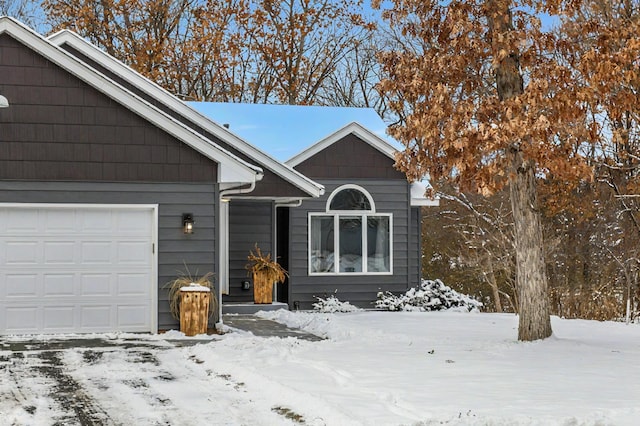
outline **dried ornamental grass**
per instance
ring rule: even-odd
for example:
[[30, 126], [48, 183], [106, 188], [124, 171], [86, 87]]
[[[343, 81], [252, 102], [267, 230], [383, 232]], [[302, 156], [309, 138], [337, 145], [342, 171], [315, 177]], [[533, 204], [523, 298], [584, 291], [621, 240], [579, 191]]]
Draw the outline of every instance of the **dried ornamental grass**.
[[196, 285], [209, 288], [211, 293], [208, 314], [209, 318], [211, 318], [217, 310], [218, 303], [213, 284], [211, 281], [214, 273], [210, 272], [200, 277], [196, 278], [192, 277], [187, 268], [186, 273], [181, 272], [179, 277], [165, 284], [164, 288], [168, 289], [168, 298], [171, 314], [173, 318], [179, 320], [180, 316], [181, 288], [187, 286]]
[[256, 243], [254, 247], [255, 252], [251, 251], [247, 258], [248, 262], [245, 268], [251, 273], [261, 275], [268, 281], [272, 283], [274, 282], [281, 283], [285, 280], [288, 275], [287, 271], [275, 260], [271, 259], [271, 254], [263, 254]]

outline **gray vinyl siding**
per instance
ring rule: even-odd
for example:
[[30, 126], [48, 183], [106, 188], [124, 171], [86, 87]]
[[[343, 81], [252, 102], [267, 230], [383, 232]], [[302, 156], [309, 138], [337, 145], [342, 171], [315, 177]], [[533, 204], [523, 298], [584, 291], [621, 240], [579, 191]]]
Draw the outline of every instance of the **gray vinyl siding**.
[[421, 212], [420, 207], [412, 207], [410, 210], [409, 255], [409, 286], [412, 287], [418, 284], [421, 278], [421, 257], [422, 253], [421, 234]]
[[[158, 324], [159, 330], [179, 328], [179, 323], [171, 317], [165, 290], [163, 286], [187, 266], [192, 274], [217, 273], [216, 257], [216, 208], [217, 190], [214, 184], [178, 183], [93, 183], [0, 181], [0, 202], [21, 203], [71, 203], [94, 204], [158, 204]], [[185, 235], [181, 228], [182, 213], [193, 213], [195, 221], [195, 228], [193, 235]]]
[[270, 201], [247, 201], [235, 199], [230, 202], [229, 209], [229, 294], [224, 296], [224, 302], [253, 302], [253, 287], [249, 290], [242, 290], [241, 283], [247, 280], [252, 283], [252, 277], [247, 275], [246, 265], [249, 251], [254, 249], [256, 242], [264, 254], [274, 253], [273, 243], [274, 221], [274, 204]]
[[[366, 308], [372, 308], [378, 291], [404, 292], [408, 287], [409, 280], [414, 278], [416, 272], [410, 272], [408, 255], [410, 242], [409, 235], [410, 230], [409, 203], [409, 187], [406, 180], [354, 179], [347, 180], [326, 179], [317, 181], [326, 187], [325, 195], [317, 199], [305, 200], [300, 207], [292, 208], [290, 212], [290, 256], [289, 261], [290, 285], [289, 302], [292, 307], [298, 301], [301, 309], [310, 309], [312, 303], [316, 301], [315, 297], [324, 297], [336, 293], [339, 300], [347, 300], [356, 305]], [[308, 276], [308, 217], [310, 212], [324, 212], [327, 199], [337, 187], [347, 183], [361, 186], [369, 192], [374, 201], [377, 213], [391, 213], [393, 217], [393, 275], [346, 275]]]
[[0, 179], [8, 180], [114, 182], [198, 182], [213, 183], [217, 181], [218, 167], [216, 163], [93, 87], [6, 34], [0, 34], [0, 92], [10, 100], [11, 106], [0, 112]]

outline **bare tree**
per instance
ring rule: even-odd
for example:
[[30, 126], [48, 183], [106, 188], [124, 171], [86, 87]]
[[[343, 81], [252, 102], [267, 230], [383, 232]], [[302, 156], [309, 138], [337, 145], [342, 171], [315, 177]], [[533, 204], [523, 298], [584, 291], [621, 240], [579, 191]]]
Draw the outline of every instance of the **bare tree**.
[[18, 20], [31, 27], [39, 27], [43, 24], [39, 6], [40, 1], [34, 0], [0, 0], [0, 16], [9, 16]]

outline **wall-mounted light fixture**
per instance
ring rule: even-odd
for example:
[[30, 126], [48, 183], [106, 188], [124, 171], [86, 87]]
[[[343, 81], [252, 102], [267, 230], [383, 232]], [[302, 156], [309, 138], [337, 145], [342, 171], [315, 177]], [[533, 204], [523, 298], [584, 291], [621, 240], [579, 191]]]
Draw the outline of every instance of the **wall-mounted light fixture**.
[[0, 95], [0, 108], [5, 108], [9, 107], [9, 103], [6, 97], [2, 95]]
[[182, 217], [182, 221], [183, 231], [186, 234], [193, 234], [193, 227], [195, 222], [193, 216], [193, 214], [189, 213], [183, 213]]

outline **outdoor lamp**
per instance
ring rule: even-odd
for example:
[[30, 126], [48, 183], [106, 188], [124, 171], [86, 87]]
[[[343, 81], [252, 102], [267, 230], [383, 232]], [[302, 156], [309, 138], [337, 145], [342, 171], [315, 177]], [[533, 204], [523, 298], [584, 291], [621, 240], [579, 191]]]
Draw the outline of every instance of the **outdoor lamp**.
[[183, 232], [186, 234], [193, 234], [193, 227], [194, 223], [193, 214], [189, 213], [183, 213], [182, 218]]
[[0, 95], [0, 108], [5, 108], [9, 107], [9, 103], [6, 97], [2, 95]]

